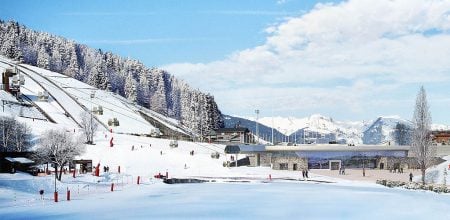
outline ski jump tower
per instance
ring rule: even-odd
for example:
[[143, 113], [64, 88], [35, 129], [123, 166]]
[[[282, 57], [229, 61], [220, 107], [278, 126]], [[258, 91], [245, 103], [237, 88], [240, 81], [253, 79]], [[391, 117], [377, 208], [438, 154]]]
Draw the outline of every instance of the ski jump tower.
[[[7, 68], [2, 74], [2, 82], [1, 89], [8, 92], [17, 97], [21, 96], [20, 95], [20, 85], [24, 85], [25, 81], [24, 76], [19, 74], [19, 70], [16, 66], [15, 68]], [[9, 81], [12, 76], [12, 82]]]

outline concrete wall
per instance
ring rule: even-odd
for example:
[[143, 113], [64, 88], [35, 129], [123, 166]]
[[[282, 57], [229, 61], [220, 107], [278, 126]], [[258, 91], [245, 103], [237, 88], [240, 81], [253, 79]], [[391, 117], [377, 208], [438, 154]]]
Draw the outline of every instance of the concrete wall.
[[417, 169], [418, 167], [418, 165], [416, 159], [411, 157], [402, 158], [388, 157], [381, 157], [377, 162], [377, 168], [381, 170], [381, 166], [382, 162], [384, 165], [383, 169], [387, 170], [396, 168], [411, 169]]
[[270, 167], [271, 165], [271, 160], [272, 154], [270, 153], [257, 153], [253, 154], [249, 154], [247, 155], [249, 158], [250, 162], [250, 166], [255, 166], [253, 167], [259, 166]]
[[305, 158], [289, 156], [290, 157], [272, 157], [272, 162], [273, 166], [272, 168], [276, 170], [281, 170], [282, 168], [282, 164], [287, 164], [287, 170], [295, 171], [294, 170], [295, 166], [297, 167], [296, 170], [300, 170], [307, 169], [308, 165], [308, 161], [307, 158]]
[[450, 145], [446, 144], [448, 145], [437, 144], [436, 152], [436, 156], [440, 157], [448, 155], [450, 155]]
[[[307, 167], [308, 162], [306, 158], [302, 158], [295, 156], [275, 156], [274, 154], [270, 153], [259, 153], [255, 154], [247, 155], [249, 157], [250, 161], [250, 166], [264, 166], [271, 167], [276, 170], [280, 170], [281, 168], [281, 164], [287, 164], [287, 170], [289, 170], [293, 171], [294, 169], [295, 163], [298, 171], [299, 170], [306, 169]], [[257, 163], [258, 161], [258, 156], [259, 158], [259, 164]]]

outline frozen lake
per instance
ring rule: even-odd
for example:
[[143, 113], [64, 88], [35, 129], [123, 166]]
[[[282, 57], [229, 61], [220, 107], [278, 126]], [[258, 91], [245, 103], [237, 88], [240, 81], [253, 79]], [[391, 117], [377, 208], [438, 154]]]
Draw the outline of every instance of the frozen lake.
[[289, 182], [273, 182], [269, 183], [213, 183], [169, 185], [159, 183], [148, 185], [135, 186], [111, 193], [102, 193], [69, 201], [62, 201], [56, 204], [47, 200], [45, 205], [39, 205], [19, 207], [0, 207], [0, 219], [21, 219], [25, 218], [40, 219], [62, 218], [67, 219], [83, 219], [92, 218], [99, 219], [158, 218], [195, 219], [199, 218], [208, 219], [232, 218], [237, 219], [271, 219], [275, 218], [290, 219], [384, 219], [450, 219], [450, 196], [427, 192], [385, 188], [376, 186], [353, 186]]

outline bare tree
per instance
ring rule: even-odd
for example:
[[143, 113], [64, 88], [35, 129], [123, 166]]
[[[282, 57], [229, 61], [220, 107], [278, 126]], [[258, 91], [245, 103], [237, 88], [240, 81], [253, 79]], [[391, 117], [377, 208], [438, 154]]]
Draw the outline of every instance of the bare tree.
[[18, 123], [17, 121], [14, 126], [14, 135], [13, 133], [14, 139], [14, 147], [13, 151], [20, 152], [26, 151], [27, 150], [31, 147], [32, 143], [31, 141], [32, 135], [30, 127], [23, 123]]
[[92, 113], [84, 112], [82, 113], [81, 114], [81, 119], [82, 119], [81, 123], [83, 131], [83, 133], [86, 139], [86, 143], [89, 144], [94, 144], [93, 137], [98, 128], [98, 124], [97, 122], [93, 117]]
[[10, 150], [10, 145], [12, 144], [14, 125], [15, 120], [13, 118], [9, 117], [1, 117], [0, 120], [0, 126], [1, 132], [0, 130], [1, 139], [1, 143], [4, 152], [6, 152]]
[[[48, 162], [54, 164], [55, 174], [55, 179], [61, 180], [62, 171], [65, 166], [74, 159], [74, 157], [82, 154], [85, 150], [85, 145], [83, 145], [79, 138], [74, 137], [71, 132], [60, 131], [54, 130], [49, 130], [43, 135], [41, 139], [38, 147], [35, 152], [34, 158], [43, 163]], [[58, 173], [58, 168], [60, 172]]]
[[411, 150], [415, 155], [422, 174], [422, 184], [425, 184], [425, 174], [426, 168], [432, 165], [433, 160], [436, 154], [436, 148], [432, 145], [431, 134], [431, 124], [432, 120], [428, 104], [425, 90], [422, 85], [420, 89], [416, 99], [416, 104], [413, 117], [413, 125], [412, 146]]

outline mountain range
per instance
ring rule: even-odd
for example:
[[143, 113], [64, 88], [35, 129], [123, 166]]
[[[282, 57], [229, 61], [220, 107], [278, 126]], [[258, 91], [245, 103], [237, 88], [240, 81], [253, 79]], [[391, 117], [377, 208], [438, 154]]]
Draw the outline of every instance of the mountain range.
[[[398, 124], [404, 125], [408, 129], [412, 128], [412, 123], [398, 116], [381, 116], [373, 120], [361, 121], [337, 121], [332, 118], [318, 114], [314, 114], [305, 118], [285, 117], [265, 117], [257, 119], [259, 128], [258, 136], [267, 141], [272, 143], [272, 127], [274, 132], [274, 142], [295, 142], [299, 144], [306, 143], [330, 143], [353, 144], [383, 144], [396, 143], [396, 132], [398, 132]], [[256, 125], [255, 118], [249, 117], [243, 117], [224, 115], [225, 127], [234, 127], [238, 124], [243, 127], [247, 127], [254, 133], [256, 133]], [[448, 130], [450, 127], [445, 125], [432, 124], [432, 130]]]

